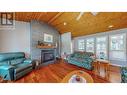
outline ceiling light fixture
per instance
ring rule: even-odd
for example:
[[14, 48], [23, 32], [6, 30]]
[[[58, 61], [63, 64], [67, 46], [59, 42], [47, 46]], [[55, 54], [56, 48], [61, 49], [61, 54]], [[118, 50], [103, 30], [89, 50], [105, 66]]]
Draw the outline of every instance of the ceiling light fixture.
[[92, 12], [91, 11], [92, 15], [96, 16], [99, 12]]
[[109, 25], [108, 28], [113, 28], [114, 26], [113, 25]]
[[62, 24], [67, 25], [67, 23], [65, 22]]
[[84, 12], [80, 12], [76, 19], [77, 21], [80, 20], [81, 17], [83, 16]]

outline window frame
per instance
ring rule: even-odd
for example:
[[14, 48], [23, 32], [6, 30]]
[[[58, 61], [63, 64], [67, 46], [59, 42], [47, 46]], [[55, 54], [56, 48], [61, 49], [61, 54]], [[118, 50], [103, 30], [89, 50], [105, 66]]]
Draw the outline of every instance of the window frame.
[[[85, 51], [85, 44], [85, 39], [79, 39], [78, 42], [78, 50]], [[82, 48], [79, 48], [79, 44], [81, 43], [79, 43], [81, 40], [84, 41], [84, 45], [83, 46], [84, 48], [80, 49]]]
[[[109, 49], [110, 51], [125, 51], [126, 50], [126, 45], [124, 45], [124, 49], [123, 50], [113, 50], [111, 49], [111, 37], [113, 37], [113, 36], [122, 35], [125, 37], [124, 39], [124, 43], [126, 43], [126, 34], [125, 33], [115, 34], [109, 36]], [[124, 49], [125, 49], [125, 50]]]
[[[109, 55], [109, 60], [113, 60], [123, 61], [127, 61], [127, 45], [126, 47], [127, 43], [127, 33], [114, 33], [116, 34], [109, 35], [109, 48], [108, 46], [109, 50], [109, 54], [108, 57]], [[118, 35], [123, 35], [124, 36], [124, 40], [123, 38], [125, 44], [124, 45], [124, 49], [122, 50], [112, 50], [111, 47], [111, 37], [116, 36]], [[110, 53], [114, 51], [114, 52], [119, 51], [126, 53], [125, 54], [125, 59], [123, 60], [124, 59], [119, 59], [115, 58], [117, 59], [113, 58], [114, 59], [111, 58], [111, 54]]]
[[[106, 39], [106, 58], [103, 60], [107, 60], [109, 57], [108, 58], [109, 55], [108, 50], [108, 46], [109, 40], [108, 39], [108, 35], [103, 35], [99, 36], [96, 36], [95, 45], [96, 43], [95, 47], [96, 57], [97, 55], [97, 38], [101, 38], [105, 37]], [[99, 57], [98, 59], [100, 59]]]
[[[120, 62], [123, 62], [123, 65], [121, 66], [125, 65], [126, 62], [127, 64], [127, 29], [121, 29], [119, 30], [114, 30], [110, 32], [99, 33], [86, 36], [80, 37], [82, 38], [78, 37], [80, 38], [75, 38], [74, 40], [84, 39], [85, 43], [85, 49], [83, 50], [87, 51], [87, 39], [93, 38], [94, 40], [94, 54], [96, 55], [97, 50], [96, 43], [97, 45], [96, 40], [98, 39], [95, 39], [103, 36], [106, 36], [107, 38], [107, 59], [103, 59], [105, 60], [108, 60], [112, 62], [114, 65], [116, 63], [117, 66]], [[115, 52], [111, 53], [113, 52], [111, 52], [110, 48], [111, 46], [110, 45], [111, 41], [110, 40], [110, 36], [118, 35], [122, 35], [121, 34], [125, 35], [124, 38], [125, 47], [124, 48], [123, 52], [124, 53], [120, 52], [122, 54], [123, 58], [118, 56], [118, 59], [116, 56], [116, 59], [114, 59], [115, 57]], [[78, 51], [77, 45], [76, 48]], [[118, 55], [119, 53], [116, 52]], [[111, 54], [113, 54], [114, 53], [114, 55]]]
[[93, 39], [93, 46], [94, 48], [93, 53], [97, 52], [95, 50], [95, 43], [96, 45], [95, 40], [96, 40], [95, 37], [90, 37], [86, 38], [85, 42], [86, 40], [85, 49], [86, 47], [85, 51], [88, 52], [93, 52], [91, 51], [87, 51], [87, 40], [92, 39]]

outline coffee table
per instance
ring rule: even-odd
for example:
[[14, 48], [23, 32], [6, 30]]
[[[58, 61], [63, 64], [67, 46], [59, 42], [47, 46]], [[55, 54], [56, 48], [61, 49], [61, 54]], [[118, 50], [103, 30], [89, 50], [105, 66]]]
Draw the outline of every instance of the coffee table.
[[[92, 77], [90, 77], [92, 76], [87, 73], [83, 71], [79, 70], [74, 70], [76, 71], [73, 71], [66, 75], [61, 82], [62, 83], [69, 83], [70, 79], [75, 75], [80, 76], [82, 79], [83, 77], [86, 82], [87, 83], [93, 83], [94, 82]], [[72, 81], [71, 83], [73, 83]], [[84, 82], [83, 81], [83, 83], [84, 83]]]

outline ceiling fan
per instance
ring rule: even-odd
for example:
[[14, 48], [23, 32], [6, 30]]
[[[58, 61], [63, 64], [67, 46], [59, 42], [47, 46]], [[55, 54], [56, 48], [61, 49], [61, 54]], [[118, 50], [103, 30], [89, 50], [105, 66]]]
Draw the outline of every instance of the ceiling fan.
[[[80, 12], [76, 19], [77, 21], [80, 20], [80, 19], [84, 14], [86, 12]], [[91, 12], [92, 15], [96, 16], [99, 12]]]

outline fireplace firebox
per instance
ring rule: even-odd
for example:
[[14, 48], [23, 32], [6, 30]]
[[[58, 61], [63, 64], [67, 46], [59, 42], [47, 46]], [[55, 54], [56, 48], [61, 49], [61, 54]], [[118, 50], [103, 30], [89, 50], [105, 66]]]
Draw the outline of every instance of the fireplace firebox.
[[45, 50], [41, 50], [41, 62], [42, 64], [49, 63], [53, 63], [54, 62], [56, 58], [55, 57], [55, 49], [50, 49], [52, 50], [46, 49]]

